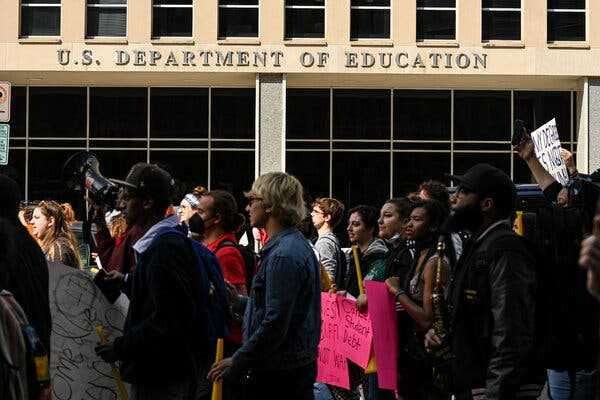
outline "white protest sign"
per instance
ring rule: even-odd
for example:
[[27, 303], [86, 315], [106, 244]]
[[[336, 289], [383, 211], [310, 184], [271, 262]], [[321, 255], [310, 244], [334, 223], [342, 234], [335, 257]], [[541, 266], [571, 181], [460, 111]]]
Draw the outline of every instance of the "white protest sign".
[[111, 367], [96, 355], [94, 349], [100, 340], [95, 331], [96, 325], [103, 325], [111, 341], [122, 332], [128, 305], [128, 301], [123, 294], [114, 305], [109, 303], [93, 281], [91, 274], [56, 263], [49, 263], [49, 289], [52, 324], [50, 372], [52, 388], [52, 399], [57, 400], [119, 400], [116, 380], [111, 371]]
[[560, 156], [561, 145], [555, 119], [553, 119], [530, 134], [534, 145], [536, 156], [545, 169], [560, 183], [564, 186], [568, 183], [569, 179], [568, 171], [564, 162]]
[[11, 85], [10, 82], [0, 81], [0, 122], [9, 122], [10, 118], [11, 89]]

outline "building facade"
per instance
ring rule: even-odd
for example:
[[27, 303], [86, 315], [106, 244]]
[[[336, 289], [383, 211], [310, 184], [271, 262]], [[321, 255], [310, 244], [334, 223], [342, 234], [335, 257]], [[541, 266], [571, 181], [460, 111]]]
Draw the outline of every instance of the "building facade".
[[61, 164], [75, 151], [90, 150], [98, 155], [105, 176], [123, 176], [135, 161], [164, 163], [180, 181], [182, 192], [198, 184], [235, 191], [238, 198], [258, 174], [283, 169], [298, 176], [312, 196], [336, 196], [350, 206], [362, 203], [379, 204], [389, 197], [402, 195], [427, 178], [441, 179], [447, 173], [461, 173], [475, 163], [485, 161], [504, 169], [519, 184], [532, 180], [524, 164], [512, 154], [510, 143], [514, 119], [522, 119], [531, 130], [556, 117], [562, 145], [574, 151], [580, 172], [600, 168], [600, 2], [590, 0], [35, 0], [0, 0], [0, 80], [10, 81], [13, 87], [9, 171], [18, 178], [28, 199], [53, 198], [70, 200], [60, 181]]

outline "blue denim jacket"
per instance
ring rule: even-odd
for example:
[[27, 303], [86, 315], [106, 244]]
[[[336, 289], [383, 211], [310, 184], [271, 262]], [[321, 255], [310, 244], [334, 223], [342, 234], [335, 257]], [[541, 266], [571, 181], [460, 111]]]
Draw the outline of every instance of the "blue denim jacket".
[[320, 338], [320, 285], [319, 264], [313, 251], [300, 232], [294, 228], [289, 228], [272, 237], [261, 252], [261, 264], [253, 282], [252, 293], [245, 310], [244, 323], [244, 344], [233, 356], [232, 369], [240, 374], [249, 369], [260, 370], [285, 370], [305, 366], [316, 360], [318, 343]]

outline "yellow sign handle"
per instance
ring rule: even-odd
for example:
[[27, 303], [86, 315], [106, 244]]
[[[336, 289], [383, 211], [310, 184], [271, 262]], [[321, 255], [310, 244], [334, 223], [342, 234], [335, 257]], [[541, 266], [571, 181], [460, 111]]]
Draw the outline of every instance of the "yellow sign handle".
[[524, 231], [523, 212], [521, 211], [517, 211], [516, 213], [516, 217], [513, 225], [513, 229], [519, 236], [523, 236], [524, 235]]
[[[212, 392], [211, 400], [222, 400], [222, 380], [213, 382]], [[216, 352], [215, 363], [222, 361], [224, 356], [224, 342], [223, 338], [217, 338]]]
[[362, 296], [365, 292], [363, 284], [363, 278], [360, 263], [360, 259], [358, 253], [358, 246], [353, 244], [352, 249], [352, 250], [354, 261], [357, 277], [359, 292]]
[[[116, 381], [117, 385], [117, 390], [121, 399], [124, 400], [128, 400], [128, 394], [118, 369], [114, 363], [110, 363], [111, 369], [112, 374]], [[104, 329], [103, 325], [98, 325], [94, 328], [100, 340], [100, 344], [104, 344], [108, 343], [108, 338]]]

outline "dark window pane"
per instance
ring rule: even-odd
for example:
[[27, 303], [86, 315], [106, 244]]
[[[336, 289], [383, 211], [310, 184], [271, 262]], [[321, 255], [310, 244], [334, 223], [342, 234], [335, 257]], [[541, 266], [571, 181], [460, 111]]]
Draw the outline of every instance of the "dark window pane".
[[67, 189], [61, 178], [62, 168], [67, 159], [79, 150], [30, 150], [29, 155], [29, 200], [46, 200], [50, 199], [60, 202], [69, 202], [73, 207], [77, 216], [81, 217], [83, 215], [84, 205], [83, 195]]
[[30, 137], [54, 137], [85, 138], [86, 134], [86, 88], [66, 88], [30, 87], [30, 96], [29, 133]]
[[325, 197], [329, 197], [329, 151], [319, 152], [316, 151], [306, 152], [286, 151], [286, 171], [299, 179], [302, 184], [304, 189], [312, 198]]
[[171, 36], [176, 37], [187, 37], [192, 35], [192, 8], [159, 8], [153, 7], [153, 37], [167, 37]]
[[60, 17], [61, 7], [21, 7], [21, 36], [60, 36]]
[[[0, 165], [0, 174], [5, 175], [13, 179], [19, 184], [21, 199], [25, 198], [25, 149], [16, 149], [11, 146], [9, 150], [8, 159], [8, 165]], [[12, 124], [11, 127], [12, 130]]]
[[286, 38], [292, 38], [296, 37], [301, 38], [320, 38], [324, 37], [324, 19], [325, 11], [322, 9], [288, 9], [286, 11], [285, 23], [286, 31]]
[[87, 36], [92, 37], [105, 36], [118, 37], [122, 37], [126, 36], [126, 29], [127, 19], [126, 8], [108, 8], [88, 7], [87, 12]]
[[150, 134], [152, 138], [208, 138], [208, 90], [199, 88], [153, 88], [151, 91], [151, 121]]
[[232, 193], [238, 203], [238, 208], [240, 213], [245, 208], [246, 202], [242, 192], [249, 190], [254, 180], [255, 172], [255, 153], [252, 151], [235, 152], [219, 151], [213, 151], [211, 154], [211, 189], [221, 189], [226, 190]]
[[454, 121], [455, 125], [454, 136], [455, 140], [494, 141], [510, 141], [511, 125], [511, 101], [510, 92], [492, 91], [455, 91], [455, 112]]
[[333, 155], [333, 196], [344, 203], [348, 209], [359, 204], [367, 204], [379, 207], [390, 195], [390, 157], [389, 153], [381, 153], [335, 152]]
[[255, 89], [212, 89], [212, 138], [220, 138], [255, 139]]
[[583, 12], [548, 12], [548, 42], [559, 41], [586, 41], [586, 24], [585, 19], [587, 15]]
[[482, 32], [482, 41], [495, 40], [521, 40], [521, 12], [491, 11], [483, 11]]
[[510, 168], [511, 158], [510, 153], [503, 154], [493, 153], [454, 153], [454, 174], [459, 175], [463, 174], [471, 167], [479, 163], [488, 163], [500, 169], [510, 176]]
[[450, 140], [451, 112], [451, 91], [428, 91], [394, 90], [394, 140]]
[[288, 89], [286, 103], [286, 137], [290, 139], [329, 139], [330, 123], [330, 102], [328, 89]]
[[171, 174], [176, 183], [176, 187], [174, 200], [177, 204], [185, 194], [190, 192], [193, 188], [199, 185], [206, 187], [208, 186], [208, 179], [207, 172], [208, 158], [207, 151], [150, 151], [150, 162], [160, 165]]
[[353, 7], [357, 6], [370, 7], [376, 6], [383, 7], [389, 7], [390, 5], [390, 0], [352, 0], [351, 2], [351, 6]]
[[390, 90], [354, 90], [340, 89], [333, 91], [333, 139], [389, 139], [391, 126], [390, 115]]
[[515, 184], [524, 184], [535, 183], [529, 168], [525, 162], [516, 154], [513, 159], [514, 171], [514, 176], [513, 180]]
[[325, 0], [286, 0], [286, 5], [290, 5], [311, 6], [324, 6], [325, 4]]
[[219, 8], [219, 37], [258, 37], [258, 8]]
[[26, 87], [18, 87], [12, 86], [11, 91], [11, 100], [10, 131], [10, 137], [13, 138], [26, 136]]
[[483, 8], [520, 8], [521, 6], [521, 0], [483, 0], [482, 5]]
[[571, 113], [570, 92], [541, 92], [515, 91], [514, 95], [515, 107], [515, 119], [519, 119], [524, 121], [529, 131], [535, 130], [555, 117], [561, 142], [565, 142], [570, 141], [571, 135], [570, 131], [571, 127]]
[[548, 9], [585, 9], [585, 4], [586, 0], [548, 0]]
[[456, 5], [456, 0], [417, 0], [417, 7], [455, 7]]
[[147, 152], [144, 150], [91, 150], [97, 157], [100, 163], [100, 170], [102, 174], [107, 177], [119, 179], [124, 179], [132, 166], [140, 162], [146, 162], [147, 158]]
[[410, 192], [417, 190], [418, 186], [423, 182], [430, 179], [446, 182], [445, 174], [450, 173], [450, 153], [395, 153], [393, 170], [394, 178], [394, 197], [404, 196]]
[[390, 11], [378, 9], [373, 10], [367, 9], [351, 9], [351, 39], [370, 38], [389, 38], [390, 34]]
[[417, 40], [426, 40], [431, 39], [435, 40], [440, 39], [455, 39], [455, 28], [456, 24], [455, 11], [441, 11], [417, 10]]
[[90, 137], [95, 138], [147, 138], [147, 88], [90, 88]]

